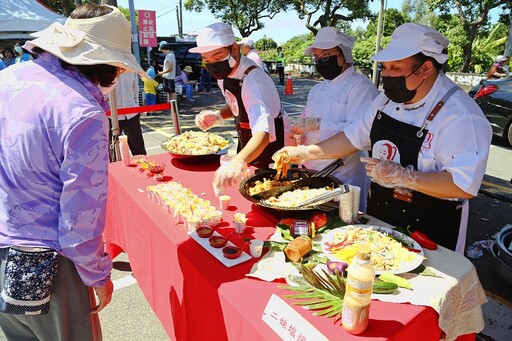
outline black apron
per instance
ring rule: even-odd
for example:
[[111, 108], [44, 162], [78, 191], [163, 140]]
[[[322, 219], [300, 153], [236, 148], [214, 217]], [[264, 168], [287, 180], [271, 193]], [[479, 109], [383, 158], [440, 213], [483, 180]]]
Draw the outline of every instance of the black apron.
[[[368, 213], [373, 216], [390, 224], [403, 227], [410, 226], [411, 231], [418, 230], [424, 233], [435, 242], [451, 250], [455, 250], [460, 227], [462, 208], [462, 201], [443, 200], [412, 190], [412, 196], [402, 195], [393, 189], [384, 187], [372, 182], [370, 192], [370, 199], [368, 203]], [[416, 171], [418, 167], [418, 156], [425, 138], [428, 132], [426, 128], [449, 97], [460, 88], [456, 87], [448, 91], [426, 118], [423, 127], [419, 127], [398, 121], [379, 110], [373, 122], [370, 134], [372, 149], [376, 142], [386, 140], [391, 142], [399, 152], [401, 165], [405, 167], [411, 165]]]
[[[229, 90], [235, 97], [238, 103], [238, 116], [235, 116], [235, 125], [238, 136], [238, 145], [237, 152], [241, 151], [252, 137], [252, 133], [250, 128], [248, 115], [243, 104], [241, 93], [242, 92], [243, 78], [257, 66], [251, 65], [253, 66], [248, 67], [244, 73], [242, 80], [236, 79], [226, 78], [223, 83], [224, 85], [224, 91]], [[275, 152], [284, 147], [284, 137], [283, 108], [274, 120], [276, 140], [268, 144], [261, 154], [254, 160], [250, 164], [258, 168], [268, 168], [270, 163], [273, 163], [272, 156]]]

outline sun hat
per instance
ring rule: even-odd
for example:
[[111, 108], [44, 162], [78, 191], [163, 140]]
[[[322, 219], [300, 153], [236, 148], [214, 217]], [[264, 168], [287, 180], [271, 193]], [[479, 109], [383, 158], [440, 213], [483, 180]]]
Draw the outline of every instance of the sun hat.
[[191, 66], [189, 65], [188, 65], [184, 67], [183, 70], [185, 72], [193, 73], [193, 70]]
[[509, 59], [506, 56], [502, 55], [498, 55], [497, 57], [496, 55], [495, 62], [497, 63], [501, 63], [506, 61]]
[[242, 40], [237, 43], [240, 45], [247, 45], [251, 47], [254, 47], [254, 42], [253, 40], [248, 38], [249, 37], [245, 37], [241, 39]]
[[234, 34], [232, 28], [228, 25], [222, 22], [218, 22], [210, 25], [200, 30], [198, 34], [196, 39], [197, 47], [192, 48], [188, 51], [195, 53], [204, 53], [208, 52], [224, 47], [233, 45], [235, 43], [235, 39]]
[[67, 19], [64, 25], [58, 23], [54, 23], [44, 30], [31, 34], [37, 38], [24, 44], [24, 48], [31, 52], [34, 47], [38, 47], [56, 56], [60, 59], [72, 65], [87, 65], [106, 64], [133, 71], [146, 78], [148, 77], [131, 52], [131, 31], [130, 24], [121, 12], [116, 7], [108, 6], [112, 8], [112, 12], [102, 16], [83, 19]]
[[414, 55], [421, 52], [425, 55], [433, 58], [441, 64], [444, 64], [448, 58], [446, 49], [449, 45], [449, 41], [446, 37], [436, 30], [426, 26], [414, 23], [405, 23], [395, 29], [392, 35], [391, 40], [387, 47], [375, 54], [371, 59], [375, 61], [383, 62], [400, 60]]
[[162, 51], [163, 46], [168, 44], [167, 41], [161, 41], [158, 45], [158, 51]]
[[333, 27], [325, 27], [319, 30], [312, 45], [308, 47], [304, 50], [305, 55], [311, 55], [314, 48], [321, 49], [328, 49], [336, 47], [339, 47], [342, 51], [346, 62], [350, 64], [353, 63], [352, 50], [354, 45], [355, 39], [351, 36], [347, 34], [341, 32]]

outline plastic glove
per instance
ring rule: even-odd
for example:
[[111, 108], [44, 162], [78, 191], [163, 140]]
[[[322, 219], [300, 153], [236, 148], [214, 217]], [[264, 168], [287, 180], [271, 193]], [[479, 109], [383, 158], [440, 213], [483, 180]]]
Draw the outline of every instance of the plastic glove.
[[246, 174], [247, 170], [247, 165], [244, 161], [234, 158], [222, 164], [217, 170], [214, 175], [213, 186], [221, 192], [224, 187], [230, 186], [242, 180]]
[[223, 125], [224, 121], [223, 118], [218, 110], [202, 110], [195, 118], [195, 123], [201, 130], [205, 131], [215, 126], [218, 126]]
[[283, 161], [289, 163], [297, 164], [301, 164], [308, 160], [312, 158], [306, 146], [301, 145], [294, 147], [285, 147], [277, 151], [272, 157], [273, 161], [277, 161], [281, 154], [286, 154]]
[[391, 188], [400, 188], [401, 191], [407, 191], [408, 188], [414, 188], [417, 178], [417, 172], [413, 170], [412, 166], [403, 167], [398, 163], [388, 160], [383, 160], [372, 158], [363, 157], [359, 160], [366, 163], [367, 175], [372, 178], [370, 180], [384, 187]]

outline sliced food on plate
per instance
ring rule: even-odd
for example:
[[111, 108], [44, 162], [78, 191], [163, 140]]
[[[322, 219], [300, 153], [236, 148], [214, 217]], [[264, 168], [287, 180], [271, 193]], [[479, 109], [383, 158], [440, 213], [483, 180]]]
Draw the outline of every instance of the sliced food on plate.
[[[322, 248], [325, 255], [332, 260], [340, 260], [351, 263], [359, 245], [368, 245], [371, 250], [371, 261], [377, 273], [388, 272], [395, 273], [402, 273], [410, 271], [414, 269], [421, 264], [424, 258], [423, 251], [419, 245], [409, 237], [391, 229], [383, 227], [368, 225], [348, 225], [348, 226], [337, 228], [332, 230], [323, 236], [322, 241]], [[413, 246], [413, 251], [399, 240], [404, 241]]]
[[203, 155], [216, 153], [229, 146], [230, 141], [219, 135], [207, 132], [188, 131], [178, 135], [174, 136], [168, 140], [162, 143], [162, 148], [172, 153], [187, 155]]

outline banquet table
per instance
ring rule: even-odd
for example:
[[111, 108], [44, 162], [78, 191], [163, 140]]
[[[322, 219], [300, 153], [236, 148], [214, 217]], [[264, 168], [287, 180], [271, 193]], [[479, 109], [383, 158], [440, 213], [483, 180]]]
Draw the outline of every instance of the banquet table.
[[[171, 339], [180, 340], [275, 340], [282, 339], [261, 319], [265, 308], [273, 294], [279, 296], [329, 340], [439, 340], [443, 335], [438, 323], [438, 313], [430, 307], [401, 303], [390, 303], [372, 299], [369, 326], [363, 334], [356, 336], [346, 333], [339, 324], [335, 325], [332, 319], [314, 315], [311, 311], [305, 310], [286, 297], [290, 292], [280, 287], [285, 282], [267, 282], [246, 276], [257, 259], [251, 259], [241, 264], [228, 268], [212, 256], [190, 236], [184, 224], [180, 224], [156, 202], [148, 197], [146, 187], [159, 183], [133, 165], [127, 168], [121, 161], [109, 166], [109, 179], [107, 221], [105, 232], [106, 250], [113, 258], [123, 250], [127, 253], [133, 273], [143, 293]], [[166, 154], [148, 156], [149, 159], [166, 165], [163, 182], [179, 182], [199, 196], [218, 206], [218, 200], [214, 195], [211, 182], [219, 163], [203, 164], [187, 164]], [[250, 202], [241, 196], [236, 187], [226, 189], [226, 194], [231, 195], [231, 206], [223, 212], [223, 223], [218, 231], [225, 236], [235, 229], [231, 219], [236, 212], [246, 213], [248, 220], [246, 229], [240, 236], [249, 239], [268, 239], [274, 232], [279, 216]], [[474, 334], [467, 334], [457, 339], [475, 340]], [[244, 245], [242, 239], [236, 237], [233, 242], [240, 246]], [[300, 339], [290, 331], [290, 339]]]

